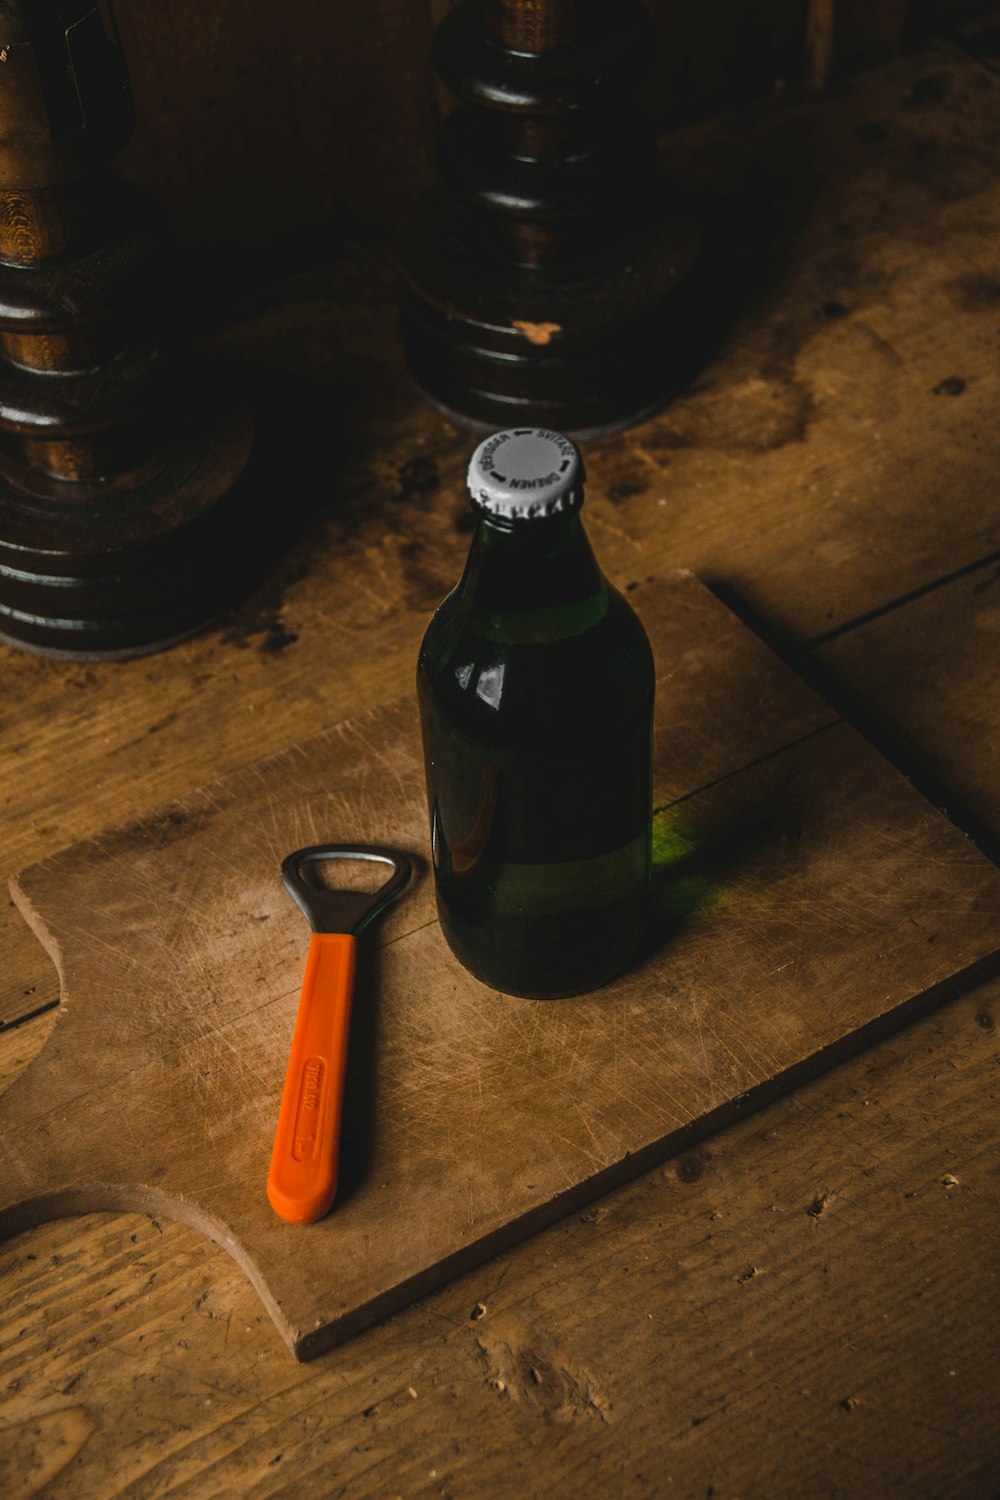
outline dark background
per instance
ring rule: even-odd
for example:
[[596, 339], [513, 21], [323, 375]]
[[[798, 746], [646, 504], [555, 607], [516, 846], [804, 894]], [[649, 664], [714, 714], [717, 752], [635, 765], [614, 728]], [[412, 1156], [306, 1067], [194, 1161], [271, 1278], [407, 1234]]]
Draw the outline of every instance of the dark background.
[[[169, 210], [181, 241], [261, 244], [335, 218], [393, 226], [433, 173], [433, 132], [448, 99], [435, 83], [430, 57], [432, 28], [449, 7], [449, 0], [286, 0], [280, 7], [262, 0], [174, 0], [116, 0], [115, 13], [132, 80], [138, 124], [117, 168], [149, 190]], [[747, 108], [776, 90], [823, 85], [941, 35], [989, 52], [1000, 29], [1000, 7], [977, 0], [645, 0], [660, 25], [661, 50], [645, 89], [645, 103], [663, 131], [729, 109]]]

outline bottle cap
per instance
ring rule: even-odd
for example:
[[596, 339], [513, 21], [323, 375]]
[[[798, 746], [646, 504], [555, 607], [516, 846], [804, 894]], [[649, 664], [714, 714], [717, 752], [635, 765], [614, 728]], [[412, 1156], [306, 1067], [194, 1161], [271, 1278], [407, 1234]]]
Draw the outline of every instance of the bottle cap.
[[489, 516], [517, 523], [566, 514], [579, 509], [583, 499], [584, 466], [579, 450], [569, 438], [550, 429], [525, 427], [497, 432], [484, 439], [475, 450], [469, 464], [468, 485], [474, 508]]

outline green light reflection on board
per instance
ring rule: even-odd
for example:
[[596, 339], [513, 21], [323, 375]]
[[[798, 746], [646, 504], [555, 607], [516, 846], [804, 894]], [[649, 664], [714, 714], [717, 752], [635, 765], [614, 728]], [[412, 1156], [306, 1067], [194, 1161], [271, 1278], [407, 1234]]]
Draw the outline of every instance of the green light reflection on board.
[[699, 841], [683, 823], [676, 810], [667, 809], [654, 814], [652, 825], [652, 905], [654, 920], [675, 927], [680, 923], [726, 900], [727, 891], [720, 878], [719, 862], [711, 841]]

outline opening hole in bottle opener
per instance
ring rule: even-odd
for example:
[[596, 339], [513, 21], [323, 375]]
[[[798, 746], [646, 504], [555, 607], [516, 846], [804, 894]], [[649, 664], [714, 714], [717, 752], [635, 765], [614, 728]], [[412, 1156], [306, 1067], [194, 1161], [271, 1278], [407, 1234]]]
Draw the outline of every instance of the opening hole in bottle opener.
[[383, 886], [390, 873], [390, 867], [383, 861], [364, 858], [331, 858], [311, 861], [301, 867], [302, 879], [314, 890], [351, 890], [372, 895]]

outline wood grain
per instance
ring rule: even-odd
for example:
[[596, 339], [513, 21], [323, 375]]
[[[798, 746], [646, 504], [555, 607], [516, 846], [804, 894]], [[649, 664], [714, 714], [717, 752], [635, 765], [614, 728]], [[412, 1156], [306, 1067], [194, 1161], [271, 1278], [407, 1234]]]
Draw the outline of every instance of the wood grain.
[[1000, 567], [991, 563], [820, 647], [815, 654], [836, 679], [848, 687], [880, 727], [891, 732], [898, 746], [933, 775], [945, 800], [966, 809], [994, 840], [1000, 840], [1000, 785], [995, 774], [1000, 737], [997, 648], [1000, 637]]
[[[0, 1248], [0, 1491], [11, 1492], [32, 1457], [28, 1438], [45, 1415], [84, 1407], [95, 1428], [45, 1496], [410, 1496], [703, 1494], [994, 1500], [998, 1464], [996, 1275], [999, 992], [991, 983], [427, 1297], [312, 1364], [296, 1365], [236, 1262], [196, 1230], [143, 1215], [94, 1214], [40, 1226]], [[816, 163], [790, 245], [768, 290], [706, 372], [719, 404], [652, 468], [634, 446], [603, 444], [587, 504], [598, 554], [621, 586], [679, 562], [727, 582], [803, 642], [903, 599], [974, 559], [974, 530], [996, 515], [991, 413], [996, 400], [996, 140], [989, 97], [976, 102], [976, 64], [947, 49], [906, 58], [880, 73], [838, 83], [835, 98], [741, 113], [698, 147], [739, 162], [769, 118]], [[324, 415], [345, 414], [312, 472], [282, 491], [282, 506], [316, 501], [299, 545], [252, 604], [166, 658], [96, 671], [0, 652], [0, 806], [5, 870], [31, 863], [407, 689], [419, 630], [461, 565], [465, 438], [424, 410], [398, 377], [386, 276], [349, 261], [276, 279], [223, 342], [255, 372], [309, 370]], [[822, 648], [825, 663], [877, 709], [907, 751], [987, 810], [996, 807], [996, 644], [969, 576], [866, 623], [868, 650], [851, 653], [851, 631]], [[755, 409], [765, 437], [796, 391], [783, 361], [754, 408], [744, 381], [779, 351], [863, 314], [889, 302], [901, 364], [883, 380], [878, 344], [858, 338], [844, 352], [822, 422], [784, 456], [751, 445]], [[0, 910], [0, 977], [17, 999], [29, 985], [55, 986], [53, 970], [17, 912]], [[0, 1038], [0, 1088], [16, 1074], [53, 1025], [53, 1014]], [[855, 486], [869, 456], [847, 436], [884, 393], [894, 398], [878, 429], [883, 468]], [[913, 242], [925, 256], [926, 308], [891, 267]], [[977, 373], [959, 396], [925, 394], [969, 360]], [[70, 1450], [47, 1427], [37, 1437], [37, 1464]], [[748, 434], [739, 453], [724, 434]], [[305, 419], [286, 418], [300, 442]]]
[[[892, 603], [1000, 547], [1000, 522], [992, 476], [1000, 457], [994, 449], [996, 242], [999, 231], [1000, 81], [946, 47], [845, 83], [838, 98], [779, 109], [756, 125], [753, 143], [788, 175], [797, 217], [780, 276], [747, 313], [695, 392], [634, 432], [588, 449], [588, 525], [605, 569], [622, 587], [671, 566], [692, 567], [806, 642]], [[266, 286], [214, 349], [290, 387], [272, 411], [301, 442], [310, 429], [320, 435], [282, 491], [281, 509], [298, 514], [296, 542], [283, 546], [269, 583], [249, 604], [166, 658], [98, 670], [0, 652], [8, 692], [0, 704], [0, 731], [6, 751], [3, 799], [6, 867], [10, 871], [406, 690], [425, 619], [458, 577], [468, 540], [463, 475], [470, 439], [424, 407], [405, 380], [395, 348], [391, 266], [357, 249], [330, 267], [297, 271]], [[723, 124], [688, 140], [695, 158], [746, 152], [741, 126]], [[29, 967], [23, 979], [5, 967], [14, 1002], [24, 986], [47, 982], [46, 971]], [[933, 391], [953, 374], [967, 382], [958, 396]], [[3, 909], [0, 932], [15, 930]]]
[[[546, 1006], [509, 1000], [472, 981], [442, 945], [427, 877], [383, 920], [360, 1000], [365, 1017], [354, 1051], [355, 1102], [339, 1207], [307, 1232], [276, 1220], [262, 1193], [304, 949], [300, 921], [274, 877], [284, 852], [331, 837], [398, 846], [419, 859], [426, 843], [422, 766], [413, 699], [406, 698], [226, 779], [123, 831], [103, 836], [20, 874], [13, 893], [59, 966], [64, 1001], [50, 1044], [3, 1098], [0, 1229], [10, 1234], [44, 1218], [101, 1207], [142, 1208], [202, 1227], [237, 1257], [298, 1357], [308, 1359], [443, 1280], [846, 1055], [962, 986], [995, 956], [1000, 877], [981, 856], [752, 638], [688, 575], [651, 590], [646, 621], [657, 658], [669, 662], [654, 744], [658, 916], [652, 950], [628, 973], [596, 995]], [[743, 693], [723, 691], [730, 673]]]
[[668, 1472], [679, 1494], [754, 1494], [765, 1478], [775, 1494], [863, 1494], [986, 1500], [1000, 1454], [993, 1384], [983, 1376], [1000, 1358], [997, 1323], [982, 1314], [996, 1299], [995, 1258], [984, 1249], [1000, 1232], [992, 1172], [1000, 1081], [997, 1041], [1000, 988], [995, 982], [479, 1268], [310, 1365], [295, 1365], [232, 1257], [190, 1228], [138, 1215], [96, 1215], [53, 1224], [0, 1249], [4, 1306], [0, 1352], [0, 1475], [6, 1483], [52, 1448], [19, 1446], [29, 1427], [84, 1407], [96, 1425], [77, 1461], [51, 1484], [51, 1495], [326, 1495], [376, 1500], [388, 1494], [523, 1496], [658, 1492]]

